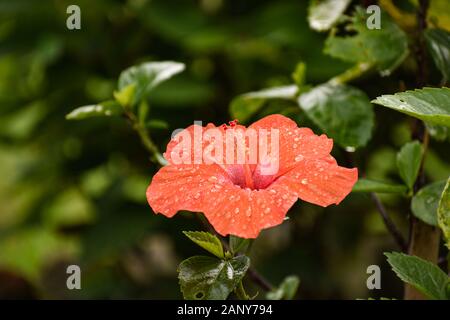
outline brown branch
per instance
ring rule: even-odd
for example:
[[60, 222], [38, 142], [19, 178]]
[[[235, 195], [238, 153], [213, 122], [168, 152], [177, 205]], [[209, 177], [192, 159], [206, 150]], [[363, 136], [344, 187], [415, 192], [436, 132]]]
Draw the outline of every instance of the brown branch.
[[[410, 232], [408, 253], [429, 261], [436, 264], [438, 260], [440, 237], [440, 232], [439, 228], [428, 225], [414, 217], [410, 213]], [[429, 5], [429, 0], [420, 0], [417, 14], [418, 26], [418, 32], [416, 52], [416, 58], [418, 67], [417, 78], [417, 85], [419, 88], [426, 85], [428, 75], [426, 49], [424, 36], [424, 32], [427, 26], [426, 18]], [[425, 176], [423, 167], [424, 163], [425, 152], [428, 146], [428, 133], [424, 125], [421, 121], [417, 120], [415, 129], [413, 132], [413, 138], [417, 139], [424, 145], [424, 155], [422, 159], [419, 175], [414, 185], [414, 192], [417, 192], [425, 183]], [[404, 296], [405, 300], [410, 300], [425, 299], [424, 295], [410, 285], [406, 285]]]
[[273, 289], [273, 285], [269, 282], [260, 274], [253, 268], [249, 268], [248, 271], [248, 275], [251, 280], [256, 284], [266, 291], [272, 291]]
[[403, 252], [407, 252], [408, 246], [406, 241], [400, 232], [397, 228], [387, 212], [381, 201], [375, 193], [371, 193], [370, 195], [378, 210], [383, 220], [386, 227], [393, 237], [397, 244]]

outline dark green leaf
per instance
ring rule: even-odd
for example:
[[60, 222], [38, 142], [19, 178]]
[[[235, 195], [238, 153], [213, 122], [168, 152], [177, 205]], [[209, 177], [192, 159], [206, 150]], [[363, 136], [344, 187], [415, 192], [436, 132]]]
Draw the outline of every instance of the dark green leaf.
[[123, 109], [120, 104], [115, 101], [108, 101], [95, 105], [83, 106], [75, 109], [66, 115], [66, 119], [71, 120], [80, 120], [92, 117], [105, 116], [114, 116], [119, 115], [123, 113]]
[[303, 109], [307, 116], [329, 136], [334, 139], [340, 145], [351, 150], [366, 144], [371, 136], [374, 123], [374, 114], [368, 98], [365, 93], [358, 89], [347, 85], [339, 85], [325, 84], [316, 87], [300, 96], [298, 102], [301, 109]]
[[440, 269], [435, 265], [430, 262], [414, 256], [410, 256], [402, 253], [394, 253], [384, 253], [388, 257], [388, 261], [394, 271], [401, 280], [413, 286], [431, 299], [445, 300], [447, 298], [446, 293], [446, 287], [449, 282], [449, 277]]
[[168, 61], [161, 62], [150, 62], [131, 67], [123, 71], [120, 75], [118, 83], [119, 92], [131, 85], [135, 85], [134, 99], [133, 104], [142, 100], [147, 93], [162, 82], [183, 71], [185, 67], [183, 63]]
[[438, 223], [437, 213], [439, 201], [441, 199], [441, 195], [445, 186], [445, 181], [440, 181], [428, 185], [419, 190], [414, 196], [411, 203], [411, 209], [414, 215], [426, 223], [436, 227]]
[[188, 300], [225, 300], [228, 296], [236, 287], [243, 278], [250, 264], [249, 258], [245, 256], [239, 256], [229, 260], [221, 260], [213, 257], [201, 256], [195, 256], [182, 261], [178, 268], [180, 285], [184, 298]]
[[184, 234], [191, 240], [203, 248], [219, 258], [224, 258], [224, 254], [222, 245], [219, 239], [215, 236], [207, 232], [189, 231], [183, 231]]
[[441, 198], [439, 202], [438, 209], [438, 223], [443, 233], [447, 246], [450, 250], [450, 178], [449, 178], [442, 193]]
[[230, 245], [230, 249], [233, 254], [237, 253], [241, 251], [243, 252], [247, 249], [251, 242], [251, 240], [250, 239], [246, 239], [231, 235], [230, 236], [230, 241], [229, 239]]
[[312, 0], [309, 7], [308, 14], [308, 21], [311, 28], [318, 31], [325, 31], [330, 29], [338, 20], [344, 12], [348, 6], [351, 0]]
[[421, 144], [417, 141], [413, 141], [405, 144], [398, 153], [396, 161], [398, 170], [401, 177], [410, 190], [413, 186], [418, 174], [420, 166], [423, 153], [423, 149]]
[[282, 299], [287, 300], [292, 300], [294, 297], [298, 289], [300, 283], [300, 279], [296, 276], [287, 276], [283, 281], [278, 288], [273, 290], [273, 291], [267, 293], [266, 297], [270, 300], [280, 300]]
[[404, 185], [394, 184], [387, 183], [368, 179], [362, 178], [357, 181], [352, 190], [354, 192], [366, 192], [387, 193], [404, 193], [408, 190]]
[[389, 75], [397, 66], [401, 64], [408, 54], [408, 44], [406, 35], [384, 12], [381, 16], [381, 29], [368, 29], [366, 23], [368, 15], [363, 9], [358, 8], [351, 20], [351, 25], [347, 28], [356, 32], [356, 35], [350, 36], [336, 36], [333, 32], [326, 41], [324, 52], [332, 56], [348, 62], [357, 63], [363, 62], [375, 66], [382, 75]]
[[416, 118], [438, 125], [450, 127], [450, 104], [448, 103], [450, 99], [450, 88], [433, 88], [425, 87], [425, 88], [412, 91], [407, 91], [390, 95], [382, 95], [371, 102], [396, 110]]
[[428, 47], [432, 57], [437, 67], [441, 72], [444, 78], [444, 81], [448, 81], [450, 78], [450, 33], [444, 30], [440, 29], [429, 29], [425, 31], [425, 38], [427, 42]]

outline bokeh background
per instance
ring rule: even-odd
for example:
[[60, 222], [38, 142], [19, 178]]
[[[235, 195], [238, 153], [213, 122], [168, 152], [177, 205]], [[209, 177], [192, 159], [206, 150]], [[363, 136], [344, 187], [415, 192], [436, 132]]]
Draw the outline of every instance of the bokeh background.
[[[181, 231], [203, 229], [192, 213], [181, 213], [171, 220], [154, 214], [146, 203], [145, 190], [157, 168], [149, 159], [136, 134], [122, 118], [94, 118], [79, 122], [65, 121], [65, 115], [76, 107], [109, 99], [116, 86], [117, 77], [123, 69], [139, 62], [165, 60], [185, 62], [187, 70], [158, 87], [150, 97], [151, 133], [160, 148], [164, 149], [173, 129], [189, 126], [195, 120], [220, 124], [231, 120], [229, 109], [231, 101], [239, 94], [272, 86], [292, 83], [291, 75], [297, 63], [303, 61], [307, 66], [306, 80], [312, 84], [324, 82], [350, 66], [321, 53], [326, 35], [311, 31], [306, 20], [308, 0], [255, 0], [237, 1], [215, 0], [130, 0], [126, 1], [0, 0], [0, 298], [119, 298], [180, 299], [176, 269], [179, 261], [203, 251], [188, 240]], [[381, 252], [397, 250], [369, 197], [363, 194], [351, 194], [341, 205], [323, 208], [298, 201], [289, 213], [290, 219], [282, 225], [263, 232], [252, 248], [252, 264], [275, 285], [290, 273], [302, 278], [297, 298], [310, 299], [386, 297], [401, 298], [402, 285], [387, 265]], [[410, 137], [411, 119], [387, 109], [376, 108], [376, 127], [370, 144], [354, 153], [354, 160], [360, 171], [375, 179], [400, 182], [395, 166], [395, 153]], [[376, 75], [354, 83], [372, 98], [383, 93], [396, 92], [412, 86], [415, 80], [413, 62], [406, 61], [391, 78], [381, 78]], [[448, 144], [432, 141], [425, 165], [426, 178], [433, 181], [447, 178], [450, 171]], [[383, 196], [382, 200], [405, 235], [407, 231], [408, 200], [399, 196]], [[288, 114], [302, 126], [309, 126], [319, 133], [295, 105], [274, 101], [251, 120], [276, 112]], [[82, 268], [82, 290], [69, 291], [66, 287], [66, 266], [77, 263]], [[368, 291], [366, 287], [366, 267], [376, 263], [382, 267], [382, 290]], [[66, 29], [66, 7], [71, 4], [80, 5], [82, 30]], [[343, 150], [336, 146], [332, 153], [342, 165], [351, 165]], [[411, 10], [413, 1], [394, 1], [405, 10]], [[247, 282], [249, 294], [255, 293], [259, 289]], [[439, 81], [439, 73], [432, 69], [430, 75]]]

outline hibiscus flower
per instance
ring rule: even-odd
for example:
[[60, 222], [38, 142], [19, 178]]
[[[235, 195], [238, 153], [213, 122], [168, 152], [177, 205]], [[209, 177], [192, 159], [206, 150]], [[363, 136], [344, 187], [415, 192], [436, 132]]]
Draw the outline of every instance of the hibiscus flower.
[[[261, 230], [281, 224], [289, 210], [298, 199], [325, 207], [334, 204], [339, 204], [350, 192], [357, 179], [357, 169], [338, 166], [335, 160], [330, 154], [334, 142], [325, 135], [317, 136], [308, 128], [298, 128], [295, 122], [283, 115], [270, 115], [254, 123], [247, 128], [236, 124], [231, 127], [222, 126], [217, 127], [210, 123], [205, 127], [193, 125], [183, 130], [170, 141], [164, 156], [169, 163], [157, 172], [146, 192], [147, 200], [153, 211], [171, 217], [181, 210], [202, 212], [217, 232], [224, 236], [229, 234], [244, 238], [256, 238]], [[244, 162], [230, 163], [225, 162], [225, 153], [203, 152], [207, 149], [212, 150], [213, 139], [203, 139], [200, 144], [191, 143], [185, 144], [186, 137], [192, 137], [197, 130], [203, 137], [208, 136], [212, 129], [224, 133], [235, 129], [242, 133], [230, 142], [235, 146], [245, 144]], [[255, 132], [267, 132], [269, 146], [277, 138], [277, 148], [265, 157], [259, 157], [256, 162], [251, 162], [248, 153], [250, 138], [244, 134], [251, 130]], [[264, 172], [267, 165], [276, 162], [276, 172]], [[205, 160], [205, 154], [209, 154], [207, 161], [194, 161], [195, 157]], [[278, 132], [276, 136], [268, 134], [275, 130]], [[180, 163], [180, 158], [191, 160]], [[224, 139], [224, 144], [231, 141]]]

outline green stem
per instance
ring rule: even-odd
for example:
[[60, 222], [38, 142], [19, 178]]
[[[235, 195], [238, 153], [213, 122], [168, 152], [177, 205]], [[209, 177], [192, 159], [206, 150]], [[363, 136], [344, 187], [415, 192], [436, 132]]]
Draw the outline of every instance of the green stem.
[[372, 65], [369, 63], [362, 62], [357, 64], [353, 67], [334, 77], [329, 80], [329, 83], [335, 85], [347, 83], [362, 76], [365, 73], [371, 69]]
[[250, 296], [247, 294], [243, 285], [242, 281], [241, 280], [235, 290], [236, 295], [237, 295], [240, 300], [250, 300]]
[[166, 166], [167, 162], [164, 158], [160, 152], [158, 148], [153, 141], [147, 129], [141, 124], [133, 113], [128, 112], [125, 114], [131, 123], [133, 128], [138, 134], [144, 147], [150, 152], [153, 161], [162, 166]]

